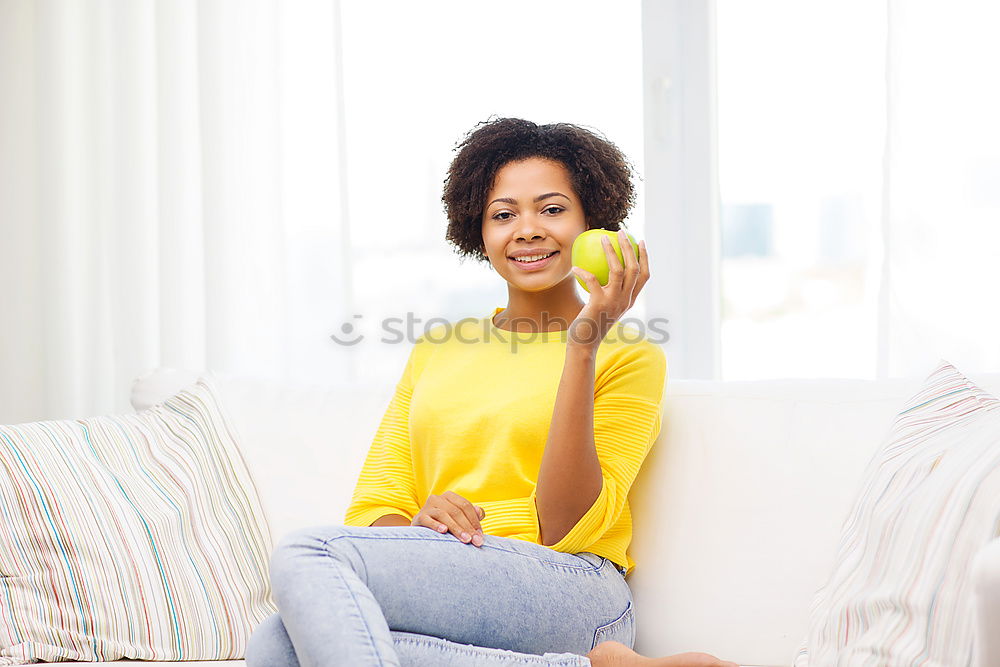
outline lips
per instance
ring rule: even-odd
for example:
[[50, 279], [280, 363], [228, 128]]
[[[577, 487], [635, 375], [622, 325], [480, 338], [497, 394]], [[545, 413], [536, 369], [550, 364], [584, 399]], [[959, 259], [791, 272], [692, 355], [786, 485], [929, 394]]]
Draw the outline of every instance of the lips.
[[527, 271], [539, 270], [553, 262], [560, 252], [556, 251], [549, 256], [543, 259], [532, 262], [522, 262], [512, 258], [507, 258], [510, 262], [520, 269]]

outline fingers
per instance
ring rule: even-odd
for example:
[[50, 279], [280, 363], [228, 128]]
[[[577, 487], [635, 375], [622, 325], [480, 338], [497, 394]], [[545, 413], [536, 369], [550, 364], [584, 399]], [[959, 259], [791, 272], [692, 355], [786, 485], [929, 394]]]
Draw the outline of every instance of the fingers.
[[623, 266], [616, 253], [609, 237], [602, 235], [602, 244], [604, 248], [609, 268], [608, 286], [615, 290], [621, 290], [625, 274]]
[[[482, 533], [478, 513], [472, 503], [458, 494], [451, 491], [447, 491], [441, 496], [451, 501], [454, 506], [458, 508], [459, 512], [456, 518], [464, 530], [459, 536], [463, 542], [467, 542], [472, 541], [473, 536], [478, 533], [481, 537]], [[468, 534], [469, 538], [465, 539], [465, 534]]]
[[643, 284], [648, 280], [650, 276], [648, 256], [646, 245], [644, 240], [640, 240], [638, 244], [639, 248], [639, 254], [640, 276]]
[[582, 268], [574, 266], [573, 269], [574, 273], [586, 284], [587, 289], [590, 294], [597, 294], [601, 288], [601, 286], [596, 276]]
[[617, 233], [618, 243], [623, 259], [619, 258], [609, 237], [601, 238], [609, 268], [609, 276], [608, 285], [624, 294], [627, 300], [627, 306], [623, 311], [632, 306], [639, 291], [648, 278], [648, 259], [645, 252], [645, 245], [642, 241], [638, 245], [639, 258], [637, 259], [627, 232], [623, 229], [619, 229]]
[[633, 303], [635, 287], [640, 273], [639, 266], [639, 262], [636, 257], [626, 231], [623, 229], [618, 229], [618, 239], [624, 260], [624, 271], [622, 289], [628, 300], [629, 308]]
[[480, 522], [481, 517], [485, 517], [485, 511], [454, 492], [447, 491], [439, 496], [431, 494], [424, 507], [414, 519], [414, 524], [428, 527], [442, 533], [450, 532], [463, 543], [470, 543], [480, 548], [485, 541]]
[[467, 531], [460, 526], [453, 515], [448, 510], [443, 507], [435, 507], [425, 510], [437, 521], [446, 526], [446, 530], [438, 532], [447, 532], [452, 534], [459, 539], [464, 542], [461, 537], [462, 533]]
[[426, 527], [441, 533], [447, 532], [448, 526], [432, 517], [430, 513], [433, 508], [424, 508], [416, 515], [410, 525]]
[[648, 256], [644, 240], [640, 240], [638, 244], [638, 249], [639, 257], [636, 263], [637, 270], [635, 279], [629, 300], [629, 308], [633, 305], [643, 287], [649, 279], [650, 274], [649, 269]]

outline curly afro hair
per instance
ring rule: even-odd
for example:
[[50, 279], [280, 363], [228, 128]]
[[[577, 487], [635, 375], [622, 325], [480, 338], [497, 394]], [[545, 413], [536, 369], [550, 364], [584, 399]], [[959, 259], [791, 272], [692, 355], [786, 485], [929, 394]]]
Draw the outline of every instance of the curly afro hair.
[[488, 193], [499, 170], [509, 163], [533, 157], [546, 158], [562, 163], [568, 169], [572, 185], [583, 206], [588, 229], [599, 228], [616, 231], [634, 206], [636, 197], [632, 179], [635, 169], [623, 153], [606, 138], [574, 124], [562, 123], [539, 125], [522, 118], [490, 118], [474, 127], [456, 147], [458, 153], [450, 165], [442, 198], [448, 220], [446, 239], [453, 244], [460, 256], [488, 262], [483, 246], [481, 221]]

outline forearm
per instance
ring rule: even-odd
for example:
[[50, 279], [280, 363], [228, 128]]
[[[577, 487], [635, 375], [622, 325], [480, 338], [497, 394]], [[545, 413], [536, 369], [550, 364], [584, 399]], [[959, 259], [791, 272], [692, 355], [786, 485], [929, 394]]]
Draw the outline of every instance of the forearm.
[[388, 514], [381, 517], [371, 524], [371, 527], [402, 526], [410, 526], [412, 521], [403, 516], [398, 514]]
[[602, 488], [603, 478], [594, 440], [594, 392], [596, 353], [594, 348], [569, 344], [554, 406], [552, 419], [538, 477], [535, 496], [542, 545], [552, 546], [565, 537], [598, 498]]

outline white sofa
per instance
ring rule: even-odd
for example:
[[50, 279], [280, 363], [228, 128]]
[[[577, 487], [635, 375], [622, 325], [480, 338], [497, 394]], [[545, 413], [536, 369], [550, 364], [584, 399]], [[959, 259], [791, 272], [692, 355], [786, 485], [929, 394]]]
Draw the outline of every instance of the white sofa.
[[[841, 527], [866, 464], [890, 427], [893, 417], [924, 378], [878, 382], [846, 380], [797, 380], [721, 382], [670, 379], [667, 383], [663, 430], [631, 493], [634, 528], [632, 554], [638, 565], [628, 579], [636, 600], [637, 650], [649, 656], [701, 650], [746, 665], [789, 666], [806, 630], [810, 603], [830, 571]], [[232, 419], [265, 506], [274, 542], [298, 527], [341, 522], [364, 456], [393, 390], [389, 385], [337, 390], [215, 375], [223, 404]], [[977, 563], [982, 627], [1000, 628], [1000, 540], [989, 546]], [[198, 377], [195, 372], [160, 369], [135, 380], [132, 405], [140, 410], [163, 400]], [[981, 666], [1000, 664], [1000, 654], [982, 629], [978, 639]], [[1000, 374], [969, 376], [987, 390], [1000, 395]], [[164, 663], [171, 665], [243, 665], [243, 661]]]

